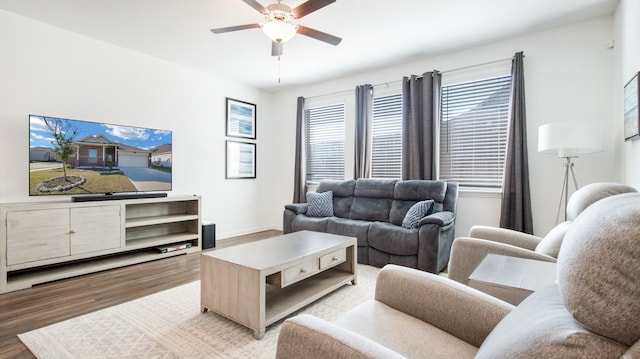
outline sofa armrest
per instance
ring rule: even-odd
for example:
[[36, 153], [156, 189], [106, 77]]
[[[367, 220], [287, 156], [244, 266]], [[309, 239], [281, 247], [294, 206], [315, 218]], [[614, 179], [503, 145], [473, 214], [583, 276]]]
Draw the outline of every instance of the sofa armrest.
[[541, 237], [536, 236], [513, 230], [496, 227], [477, 225], [471, 228], [468, 237], [484, 239], [507, 244], [531, 250], [535, 249], [542, 239]]
[[455, 213], [448, 211], [443, 211], [439, 212], [433, 213], [425, 217], [420, 220], [419, 225], [420, 226], [427, 224], [436, 224], [440, 226], [445, 226], [451, 224], [455, 219]]
[[285, 205], [285, 209], [288, 209], [293, 211], [296, 215], [299, 214], [306, 214], [307, 209], [309, 204], [305, 203], [292, 203], [294, 204], [289, 204]]
[[448, 278], [464, 284], [468, 284], [469, 277], [486, 256], [490, 253], [522, 258], [553, 262], [557, 260], [553, 257], [515, 246], [494, 241], [475, 238], [459, 237], [453, 241], [448, 269]]
[[349, 330], [308, 314], [301, 314], [284, 321], [278, 337], [276, 358], [280, 359], [291, 358], [355, 358], [359, 359], [384, 358], [404, 358], [404, 357], [369, 339]]
[[395, 309], [426, 322], [478, 348], [493, 329], [515, 306], [457, 282], [441, 276], [405, 267], [394, 265], [387, 265], [378, 273], [375, 295], [375, 299]]

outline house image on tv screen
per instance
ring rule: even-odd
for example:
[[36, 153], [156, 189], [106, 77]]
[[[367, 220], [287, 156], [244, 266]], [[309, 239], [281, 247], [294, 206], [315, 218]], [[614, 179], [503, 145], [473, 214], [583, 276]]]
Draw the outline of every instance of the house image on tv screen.
[[171, 168], [172, 166], [172, 144], [164, 144], [162, 145], [151, 149], [151, 161], [152, 165], [156, 167], [160, 167]]
[[146, 150], [110, 140], [102, 135], [98, 136], [88, 136], [79, 141], [74, 142], [76, 149], [76, 157], [70, 163], [76, 168], [89, 167], [162, 167], [171, 168], [172, 144], [166, 144]]
[[46, 162], [55, 160], [55, 154], [53, 153], [51, 148], [47, 147], [31, 147], [29, 150], [29, 161], [41, 161]]
[[75, 157], [69, 160], [69, 163], [76, 168], [93, 167], [151, 167], [151, 150], [146, 150], [112, 141], [101, 134], [97, 136], [91, 135], [73, 143], [76, 148]]

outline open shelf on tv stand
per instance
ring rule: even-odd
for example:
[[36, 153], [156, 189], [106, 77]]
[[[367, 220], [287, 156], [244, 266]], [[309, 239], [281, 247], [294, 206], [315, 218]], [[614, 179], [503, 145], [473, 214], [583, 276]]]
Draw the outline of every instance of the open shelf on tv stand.
[[[7, 260], [0, 262], [0, 293], [10, 292], [46, 282], [173, 256], [201, 251], [201, 198], [197, 196], [167, 196], [158, 198], [147, 198], [125, 199], [113, 202], [106, 201], [92, 202], [39, 202], [0, 204], [0, 215], [2, 219], [0, 226], [0, 257]], [[182, 245], [188, 248], [161, 253], [157, 247], [176, 246]]]

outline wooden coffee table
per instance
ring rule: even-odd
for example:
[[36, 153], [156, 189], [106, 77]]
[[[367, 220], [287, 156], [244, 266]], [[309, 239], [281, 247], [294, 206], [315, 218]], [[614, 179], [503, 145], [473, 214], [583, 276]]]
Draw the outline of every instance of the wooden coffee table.
[[217, 250], [201, 254], [201, 312], [211, 310], [253, 330], [255, 339], [263, 339], [266, 327], [348, 283], [356, 284], [357, 245], [356, 238], [310, 231], [300, 231], [276, 237]]

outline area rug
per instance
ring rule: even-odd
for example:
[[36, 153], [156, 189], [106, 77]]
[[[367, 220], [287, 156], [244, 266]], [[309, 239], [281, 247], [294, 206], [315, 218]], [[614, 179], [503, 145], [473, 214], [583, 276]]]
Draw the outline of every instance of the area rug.
[[[278, 335], [282, 321], [269, 326], [262, 341], [254, 339], [253, 331], [212, 312], [200, 313], [200, 281], [191, 283], [112, 307], [74, 318], [22, 334], [18, 336], [37, 358], [274, 358]], [[327, 320], [332, 321], [361, 302], [373, 298], [378, 268], [358, 264], [358, 285], [346, 285], [293, 314], [308, 313]]]

